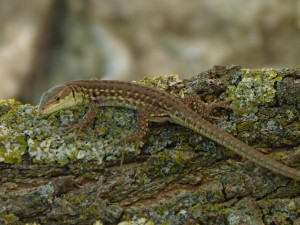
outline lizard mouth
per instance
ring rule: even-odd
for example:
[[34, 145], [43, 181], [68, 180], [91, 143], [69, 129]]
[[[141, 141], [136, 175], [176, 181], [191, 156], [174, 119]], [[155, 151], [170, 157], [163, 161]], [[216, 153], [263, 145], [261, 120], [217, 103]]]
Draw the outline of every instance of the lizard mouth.
[[52, 113], [59, 110], [60, 109], [56, 109], [56, 107], [51, 107], [45, 108], [44, 106], [40, 105], [38, 108], [38, 114], [40, 115], [44, 115]]

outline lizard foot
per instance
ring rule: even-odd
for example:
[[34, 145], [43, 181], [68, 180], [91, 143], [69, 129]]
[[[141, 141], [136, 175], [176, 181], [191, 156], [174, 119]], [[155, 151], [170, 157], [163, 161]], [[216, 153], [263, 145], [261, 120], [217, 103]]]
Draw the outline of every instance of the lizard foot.
[[[126, 144], [130, 142], [134, 142], [135, 146], [135, 152], [137, 153], [138, 151], [139, 143], [141, 139], [140, 135], [133, 135], [126, 137], [121, 139], [121, 140], [108, 144], [104, 146], [104, 149], [110, 148], [117, 145], [124, 144]], [[125, 159], [125, 150], [124, 145], [121, 148], [121, 153], [120, 166], [122, 166]]]
[[241, 112], [245, 112], [244, 110], [234, 107], [227, 105], [234, 99], [228, 99], [223, 101], [219, 101], [215, 100], [212, 102], [207, 103], [201, 100], [199, 96], [197, 95], [189, 95], [191, 96], [186, 96], [183, 100], [192, 110], [196, 112], [201, 116], [206, 119], [212, 119], [219, 120], [223, 120], [223, 118], [217, 117], [210, 115], [215, 109], [219, 108], [223, 108]]

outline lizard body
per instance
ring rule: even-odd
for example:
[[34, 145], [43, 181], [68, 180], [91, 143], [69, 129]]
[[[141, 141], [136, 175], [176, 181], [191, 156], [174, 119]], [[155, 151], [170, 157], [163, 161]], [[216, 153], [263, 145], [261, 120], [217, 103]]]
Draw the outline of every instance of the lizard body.
[[136, 83], [129, 82], [100, 80], [79, 80], [75, 81], [71, 81], [61, 85], [52, 88], [42, 96], [39, 108], [40, 114], [48, 114], [63, 109], [69, 108], [77, 104], [88, 103], [92, 106], [81, 122], [72, 126], [71, 129], [80, 129], [91, 121], [98, 113], [99, 107], [106, 106], [116, 106], [132, 108], [138, 110], [139, 114], [139, 132], [123, 139], [113, 144], [118, 144], [123, 142], [136, 141], [141, 139], [147, 134], [148, 121], [158, 122], [169, 121], [186, 127], [222, 145], [257, 164], [274, 172], [293, 179], [300, 180], [300, 171], [296, 169], [289, 167], [270, 158], [259, 152], [254, 148], [244, 143], [206, 120], [193, 110], [181, 100], [159, 89]]

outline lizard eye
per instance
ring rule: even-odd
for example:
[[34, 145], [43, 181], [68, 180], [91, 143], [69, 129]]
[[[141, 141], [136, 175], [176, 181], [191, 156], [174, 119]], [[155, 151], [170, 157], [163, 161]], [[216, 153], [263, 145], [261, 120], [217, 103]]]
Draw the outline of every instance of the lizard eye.
[[58, 95], [56, 98], [55, 96], [55, 101], [57, 101], [57, 103], [60, 99], [60, 97]]

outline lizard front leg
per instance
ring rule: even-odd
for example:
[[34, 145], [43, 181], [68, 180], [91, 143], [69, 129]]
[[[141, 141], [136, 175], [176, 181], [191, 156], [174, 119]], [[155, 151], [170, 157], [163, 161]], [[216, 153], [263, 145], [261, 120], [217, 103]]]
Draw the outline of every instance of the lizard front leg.
[[[137, 127], [137, 131], [135, 134], [127, 136], [118, 141], [112, 143], [105, 146], [103, 147], [106, 148], [113, 147], [113, 146], [121, 144], [125, 144], [130, 142], [134, 142], [137, 150], [139, 142], [146, 136], [148, 129], [149, 121], [154, 122], [163, 122], [168, 120], [168, 116], [167, 115], [163, 110], [156, 108], [153, 109], [140, 109], [137, 121], [138, 121]], [[121, 157], [121, 165], [123, 164], [124, 160], [124, 148], [122, 148]]]
[[78, 130], [78, 133], [85, 127], [90, 124], [97, 115], [99, 112], [99, 105], [97, 103], [93, 102], [92, 103], [89, 109], [82, 119], [77, 123], [68, 127], [65, 128], [66, 132], [68, 133], [74, 130]]

